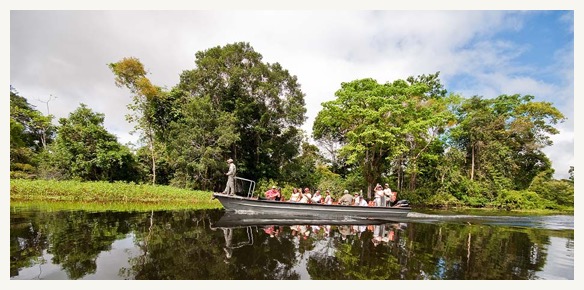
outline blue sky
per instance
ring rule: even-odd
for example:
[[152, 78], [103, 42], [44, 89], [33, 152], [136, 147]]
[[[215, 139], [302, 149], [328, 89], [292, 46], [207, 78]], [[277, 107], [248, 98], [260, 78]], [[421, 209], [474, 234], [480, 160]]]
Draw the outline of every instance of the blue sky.
[[10, 84], [41, 111], [46, 112], [46, 101], [51, 96], [58, 97], [50, 101], [50, 111], [58, 117], [65, 117], [82, 103], [106, 115], [105, 126], [124, 143], [136, 140], [136, 136], [129, 134], [133, 126], [125, 121], [131, 93], [115, 86], [112, 73], [105, 64], [130, 56], [138, 57], [150, 72], [149, 76], [155, 84], [169, 88], [177, 84], [179, 75], [184, 70], [194, 68], [194, 52], [239, 41], [247, 42], [270, 63], [278, 62], [299, 80], [306, 97], [308, 119], [303, 128], [309, 133], [322, 102], [332, 100], [341, 83], [362, 78], [373, 78], [382, 83], [411, 76], [439, 72], [447, 91], [469, 97], [476, 95], [491, 98], [503, 94], [529, 94], [535, 96], [535, 101], [551, 101], [568, 119], [557, 126], [561, 133], [553, 137], [555, 145], [544, 150], [552, 160], [558, 178], [566, 178], [569, 167], [574, 164], [574, 12], [567, 10], [443, 10], [341, 10], [337, 11], [323, 10], [299, 11], [288, 10], [180, 11], [10, 11]]

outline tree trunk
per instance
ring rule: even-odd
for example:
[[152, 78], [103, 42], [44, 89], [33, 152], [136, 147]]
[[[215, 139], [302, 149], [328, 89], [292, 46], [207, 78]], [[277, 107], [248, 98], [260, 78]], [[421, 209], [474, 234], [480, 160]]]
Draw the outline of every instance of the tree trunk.
[[410, 176], [409, 187], [410, 190], [413, 191], [415, 190], [416, 186], [416, 169], [414, 169]]
[[403, 189], [403, 184], [404, 176], [402, 168], [402, 165], [403, 155], [401, 155], [398, 157], [397, 164], [397, 176], [397, 190], [400, 191]]
[[474, 169], [475, 159], [474, 144], [472, 144], [471, 149], [471, 177], [470, 175], [471, 182], [474, 178]]
[[152, 173], [153, 175], [152, 180], [152, 184], [155, 185], [156, 183], [156, 163], [154, 148], [154, 143], [151, 126], [148, 130], [149, 131], [148, 135], [149, 143], [149, 147], [151, 152], [152, 168]]

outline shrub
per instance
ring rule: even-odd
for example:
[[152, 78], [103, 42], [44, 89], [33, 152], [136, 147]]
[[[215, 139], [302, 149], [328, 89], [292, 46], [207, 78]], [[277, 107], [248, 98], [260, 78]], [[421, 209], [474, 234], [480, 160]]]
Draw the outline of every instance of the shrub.
[[[427, 205], [431, 207], [454, 207], [461, 206], [462, 202], [450, 193], [442, 192], [439, 191], [434, 195], [429, 198], [426, 202], [426, 206]], [[398, 199], [403, 199], [403, 197], [398, 197]], [[408, 201], [412, 202], [414, 201], [410, 200]]]
[[523, 190], [519, 191], [515, 190], [502, 190], [501, 193], [493, 203], [496, 207], [508, 210], [525, 209], [541, 209], [548, 208], [550, 202], [542, 198], [536, 193], [531, 191]]

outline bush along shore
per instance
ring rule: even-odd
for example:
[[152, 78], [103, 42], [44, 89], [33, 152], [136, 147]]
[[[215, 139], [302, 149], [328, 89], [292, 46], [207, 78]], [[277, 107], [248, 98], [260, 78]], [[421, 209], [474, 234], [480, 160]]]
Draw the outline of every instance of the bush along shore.
[[21, 202], [61, 202], [79, 204], [91, 203], [96, 204], [116, 204], [117, 208], [121, 204], [135, 203], [139, 209], [143, 205], [158, 205], [164, 208], [168, 206], [174, 208], [189, 208], [206, 209], [223, 208], [217, 200], [212, 200], [212, 192], [183, 189], [170, 186], [137, 184], [132, 183], [116, 182], [112, 183], [100, 181], [93, 182], [42, 180], [10, 179], [10, 196], [11, 204], [17, 204]]

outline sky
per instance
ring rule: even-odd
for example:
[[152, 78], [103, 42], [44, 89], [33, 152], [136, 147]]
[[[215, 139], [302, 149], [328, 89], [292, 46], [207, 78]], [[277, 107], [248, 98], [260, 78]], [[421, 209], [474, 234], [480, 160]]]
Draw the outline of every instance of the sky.
[[466, 97], [479, 96], [491, 98], [504, 94], [532, 94], [536, 101], [550, 102], [564, 114], [566, 121], [556, 126], [561, 133], [552, 137], [554, 145], [544, 149], [554, 168], [556, 178], [567, 178], [569, 167], [574, 165], [574, 13], [573, 9], [418, 10], [363, 9], [359, 10], [261, 10], [257, 9], [233, 10], [119, 10], [13, 9], [9, 11], [10, 63], [9, 83], [14, 89], [44, 114], [53, 114], [57, 118], [66, 117], [83, 103], [94, 111], [105, 114], [105, 126], [121, 143], [136, 142], [138, 134], [131, 134], [134, 125], [127, 122], [125, 116], [130, 112], [126, 107], [131, 101], [131, 92], [114, 84], [114, 76], [107, 65], [127, 57], [138, 57], [149, 72], [148, 76], [154, 84], [169, 89], [178, 84], [181, 71], [195, 69], [195, 52], [238, 42], [247, 42], [269, 63], [279, 63], [297, 78], [305, 95], [307, 121], [302, 128], [310, 135], [313, 122], [323, 102], [332, 100], [341, 83], [363, 78], [373, 78], [382, 83], [424, 74], [440, 73], [440, 78], [448, 92]]

